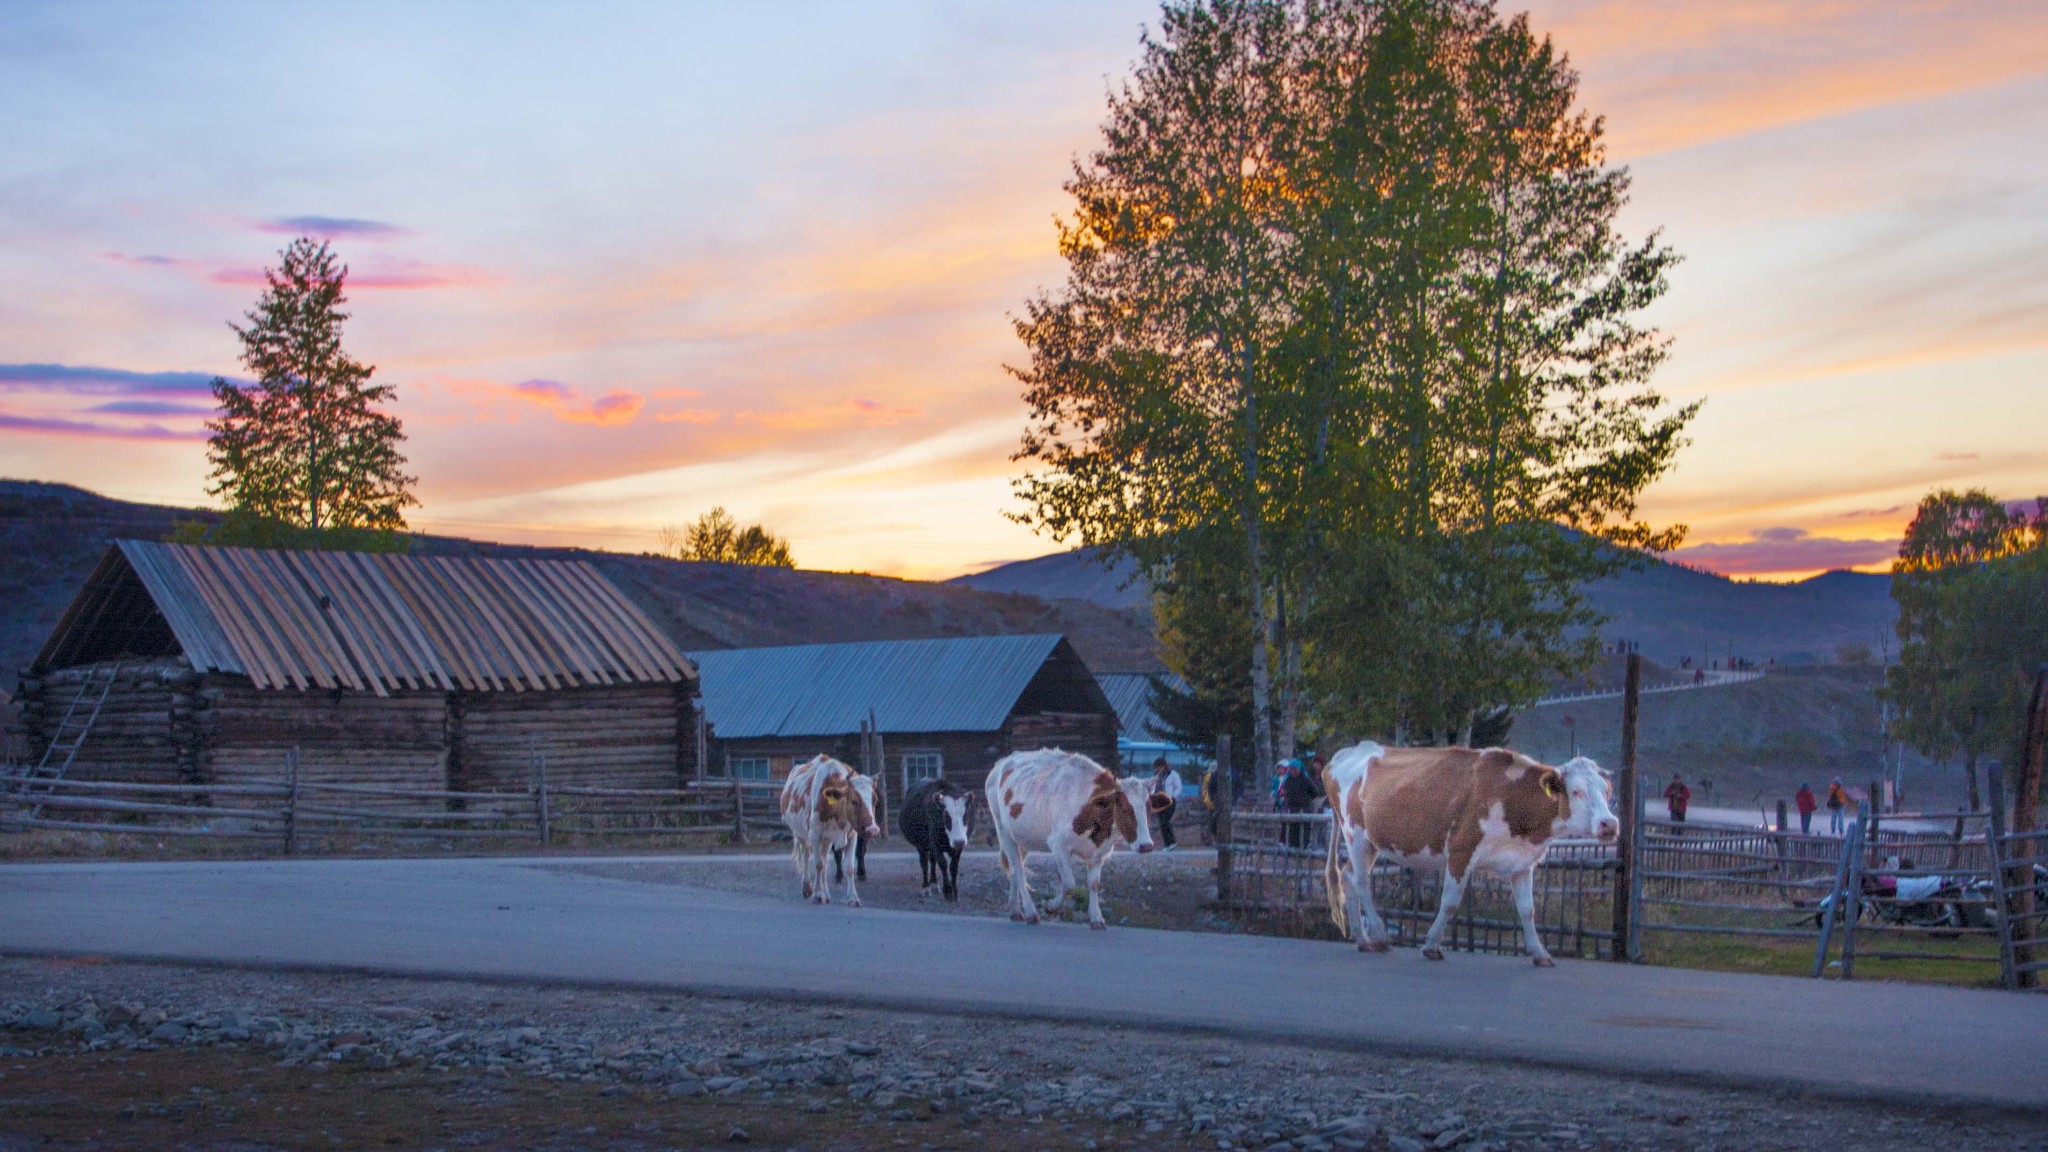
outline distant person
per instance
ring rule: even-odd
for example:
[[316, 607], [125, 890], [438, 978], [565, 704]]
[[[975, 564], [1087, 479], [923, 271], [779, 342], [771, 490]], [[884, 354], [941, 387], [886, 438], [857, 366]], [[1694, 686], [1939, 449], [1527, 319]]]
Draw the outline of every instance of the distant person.
[[1164, 756], [1154, 759], [1154, 791], [1166, 797], [1166, 805], [1157, 813], [1162, 850], [1170, 852], [1177, 844], [1173, 823], [1179, 799], [1184, 786], [1182, 778], [1169, 764]]
[[1705, 683], [1705, 671], [1702, 667], [1694, 670], [1694, 676], [1693, 681], [1696, 686]]
[[1200, 796], [1205, 812], [1207, 834], [1212, 845], [1220, 843], [1221, 790], [1224, 782], [1221, 775], [1225, 770], [1219, 766], [1213, 766], [1203, 775], [1200, 786]]
[[1836, 778], [1831, 784], [1825, 803], [1829, 813], [1829, 832], [1833, 835], [1842, 835], [1845, 831], [1844, 812], [1848, 803], [1848, 797], [1840, 779]]
[[[1280, 800], [1283, 812], [1294, 815], [1310, 814], [1321, 791], [1319, 783], [1311, 783], [1308, 772], [1300, 760], [1289, 760], [1289, 771], [1282, 784]], [[1289, 846], [1295, 848], [1306, 848], [1312, 837], [1310, 825], [1300, 822], [1288, 822], [1286, 840]]]
[[1674, 823], [1683, 823], [1686, 819], [1686, 814], [1692, 793], [1679, 774], [1674, 774], [1664, 793], [1670, 818]]
[[1799, 814], [1802, 835], [1810, 835], [1813, 816], [1818, 807], [1818, 800], [1809, 783], [1802, 782], [1795, 796], [1795, 806]]

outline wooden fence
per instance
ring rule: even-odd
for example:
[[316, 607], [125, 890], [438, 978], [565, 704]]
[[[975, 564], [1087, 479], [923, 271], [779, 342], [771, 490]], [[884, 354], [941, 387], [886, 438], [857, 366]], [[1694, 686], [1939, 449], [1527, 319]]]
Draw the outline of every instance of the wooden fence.
[[300, 781], [289, 757], [283, 778], [230, 784], [149, 784], [117, 781], [52, 779], [15, 780], [0, 789], [0, 831], [47, 830], [134, 836], [272, 842], [288, 854], [314, 838], [531, 841], [543, 844], [714, 834], [742, 843], [787, 834], [779, 813], [779, 784], [733, 780], [697, 781], [678, 789], [632, 789], [550, 786], [543, 763], [537, 764], [533, 785], [525, 791], [454, 791]]
[[[1336, 938], [1340, 932], [1328, 915], [1324, 877], [1331, 823], [1329, 813], [1295, 814], [1238, 811], [1231, 814], [1225, 907], [1232, 915], [1261, 927], [1288, 934]], [[1617, 938], [1612, 926], [1619, 862], [1614, 847], [1588, 841], [1556, 842], [1535, 877], [1536, 917], [1541, 936], [1554, 954], [1582, 958], [1612, 959]], [[1445, 947], [1467, 951], [1520, 955], [1524, 945], [1508, 885], [1488, 876], [1469, 886], [1445, 935]], [[1396, 944], [1418, 945], [1437, 913], [1442, 879], [1382, 862], [1372, 876], [1374, 902]]]

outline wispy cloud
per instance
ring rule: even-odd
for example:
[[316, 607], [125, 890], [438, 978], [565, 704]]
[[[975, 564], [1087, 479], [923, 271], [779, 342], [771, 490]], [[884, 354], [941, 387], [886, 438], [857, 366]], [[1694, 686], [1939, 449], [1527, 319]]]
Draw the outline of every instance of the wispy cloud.
[[562, 422], [607, 427], [619, 427], [633, 423], [645, 407], [645, 398], [629, 391], [614, 389], [594, 397], [587, 397], [578, 389], [558, 380], [535, 378], [508, 384], [479, 380], [466, 380], [447, 382], [451, 391], [469, 396], [473, 400], [508, 400], [543, 410]]
[[848, 425], [871, 427], [893, 427], [923, 415], [923, 409], [916, 406], [886, 404], [869, 398], [855, 397], [836, 405], [821, 405], [778, 410], [742, 410], [734, 414], [734, 422], [783, 431], [813, 431]]
[[303, 215], [252, 221], [250, 225], [255, 231], [288, 235], [309, 235], [322, 238], [355, 238], [377, 240], [415, 236], [415, 231], [400, 225], [374, 220], [316, 215]]
[[195, 417], [210, 417], [217, 411], [216, 407], [170, 401], [144, 400], [124, 400], [95, 405], [86, 410], [95, 413], [142, 416]]
[[154, 423], [138, 425], [119, 425], [52, 417], [18, 416], [0, 412], [0, 429], [55, 435], [94, 438], [153, 441], [191, 441], [204, 440], [207, 434], [202, 430], [184, 430], [167, 428]]
[[[483, 268], [457, 263], [441, 263], [404, 260], [381, 260], [365, 267], [348, 266], [347, 287], [351, 290], [417, 290], [484, 286], [499, 282], [501, 277]], [[140, 255], [105, 251], [100, 258], [123, 266], [179, 272], [199, 281], [217, 285], [261, 288], [267, 284], [264, 268], [160, 255]]]
[[1759, 529], [1747, 540], [1698, 544], [1681, 548], [1670, 554], [1673, 559], [1726, 575], [1774, 575], [1860, 567], [1882, 563], [1897, 556], [1897, 541], [1847, 539], [1812, 535], [1805, 529], [1786, 526]]
[[164, 395], [210, 397], [212, 373], [181, 371], [141, 372], [103, 367], [41, 363], [0, 364], [0, 390], [49, 392], [79, 395], [156, 396]]

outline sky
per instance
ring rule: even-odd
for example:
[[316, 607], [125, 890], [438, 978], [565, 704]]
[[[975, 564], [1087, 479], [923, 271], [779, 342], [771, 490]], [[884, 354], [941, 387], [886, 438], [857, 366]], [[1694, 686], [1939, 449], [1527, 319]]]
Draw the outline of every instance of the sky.
[[[231, 324], [256, 302], [263, 268], [298, 233], [328, 237], [351, 270], [347, 348], [395, 387], [421, 503], [410, 522], [429, 532], [638, 552], [715, 504], [788, 536], [803, 566], [937, 579], [1062, 548], [1005, 518], [1025, 408], [1005, 367], [1025, 358], [1009, 324], [1032, 294], [1061, 280], [1054, 232], [1071, 163], [1096, 144], [1107, 92], [1128, 72], [1157, 4], [1132, 0], [565, 4], [36, 4], [0, 6], [0, 477], [68, 482], [123, 499], [205, 505], [207, 380], [240, 372]], [[1645, 516], [1690, 528], [1678, 560], [1734, 575], [1785, 580], [1836, 567], [1884, 568], [1918, 499], [1932, 487], [1982, 487], [2011, 500], [2048, 492], [2048, 5], [1810, 0], [1673, 3], [1546, 0], [1526, 9], [1582, 72], [1582, 105], [1606, 118], [1612, 159], [1634, 172], [1627, 233], [1659, 229], [1685, 259], [1651, 316], [1675, 341], [1657, 385], [1676, 402], [1706, 400], [1675, 469], [1644, 494]]]

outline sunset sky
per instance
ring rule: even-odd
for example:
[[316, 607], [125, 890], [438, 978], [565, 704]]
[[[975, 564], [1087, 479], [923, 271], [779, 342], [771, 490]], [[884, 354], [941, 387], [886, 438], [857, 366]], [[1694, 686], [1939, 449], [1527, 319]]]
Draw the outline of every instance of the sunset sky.
[[[1147, 0], [752, 4], [5, 5], [0, 19], [0, 476], [63, 481], [129, 500], [204, 504], [206, 380], [240, 371], [230, 322], [255, 302], [263, 267], [298, 232], [329, 236], [353, 272], [348, 347], [397, 387], [426, 530], [511, 541], [650, 550], [657, 531], [719, 503], [788, 535], [802, 565], [938, 578], [1061, 548], [1004, 519], [1024, 409], [1002, 365], [1023, 358], [1007, 318], [1062, 273], [1053, 230], [1071, 157], [1094, 146], [1107, 87], [1127, 72], [1157, 5]], [[1680, 558], [1724, 573], [1778, 577], [1884, 563], [1920, 494], [1939, 484], [2032, 498], [2048, 484], [2048, 4], [1620, 1], [1534, 4], [1532, 14], [1582, 69], [1584, 106], [1607, 117], [1613, 156], [1636, 173], [1630, 234], [1660, 227], [1685, 259], [1655, 317], [1677, 341], [1659, 385], [1676, 401], [1707, 398], [1676, 471], [1649, 492], [1646, 514], [1692, 527]]]

